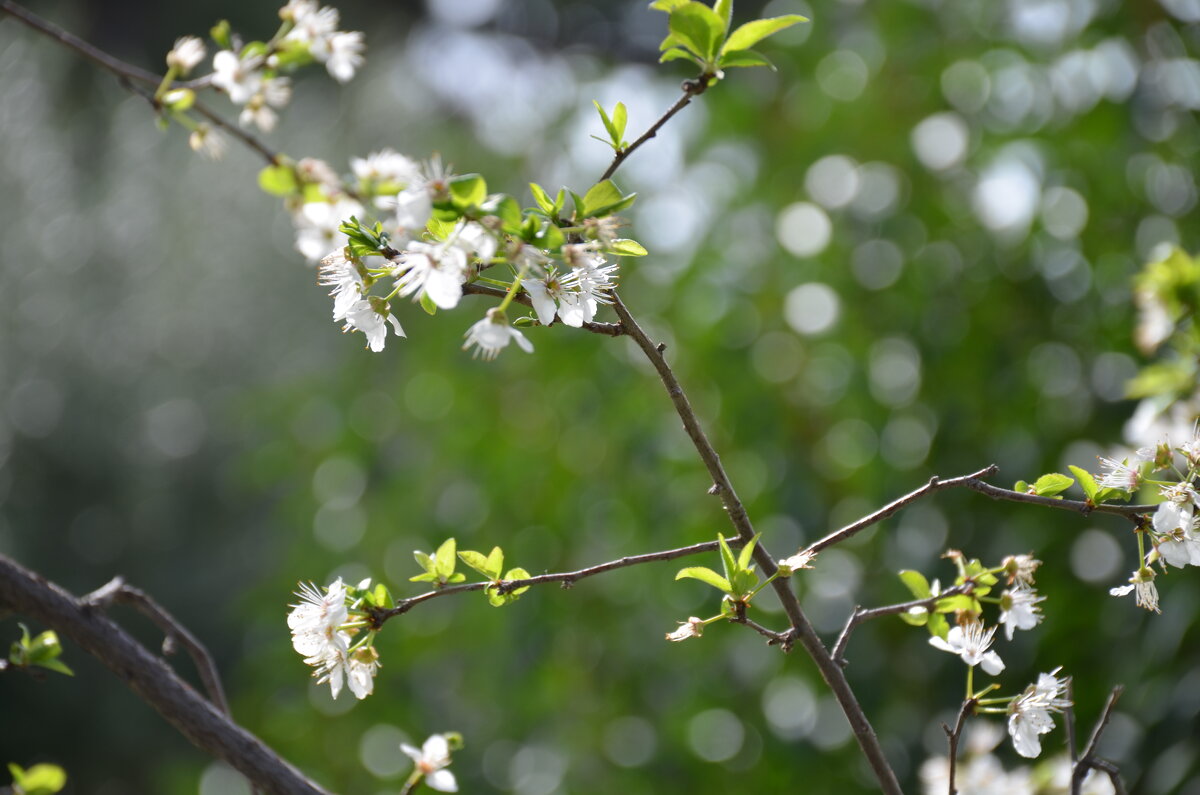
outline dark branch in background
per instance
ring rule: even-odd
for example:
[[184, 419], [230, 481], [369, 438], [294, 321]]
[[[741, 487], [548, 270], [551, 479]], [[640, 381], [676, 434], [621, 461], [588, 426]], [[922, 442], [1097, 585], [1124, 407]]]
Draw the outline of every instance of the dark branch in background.
[[655, 137], [660, 129], [675, 115], [690, 103], [693, 97], [700, 95], [707, 89], [714, 76], [703, 74], [694, 79], [684, 81], [682, 85], [683, 94], [679, 100], [661, 117], [637, 139], [633, 143], [616, 153], [613, 160], [598, 181], [602, 182], [610, 178], [631, 154], [651, 139]]
[[[621, 324], [588, 322], [584, 322], [582, 328], [590, 332], [608, 336], [620, 336], [626, 333]], [[507, 291], [490, 285], [471, 282], [463, 285], [463, 294], [469, 294], [486, 295], [499, 298], [507, 296]], [[527, 293], [522, 292], [513, 297], [513, 301], [532, 308], [532, 301]], [[557, 321], [551, 325], [558, 325]]]
[[25, 615], [48, 626], [99, 660], [197, 747], [238, 770], [261, 791], [275, 795], [331, 795], [274, 752], [255, 736], [236, 724], [183, 680], [160, 658], [155, 656], [95, 607], [97, 603], [76, 597], [0, 554], [0, 608]]
[[851, 633], [858, 624], [879, 617], [904, 613], [915, 608], [924, 608], [931, 609], [941, 600], [951, 596], [968, 593], [974, 588], [974, 583], [968, 582], [948, 588], [940, 594], [924, 599], [868, 609], [857, 606], [848, 619], [832, 650], [832, 656], [835, 662], [844, 668], [847, 664], [844, 654]]
[[814, 554], [828, 547], [838, 543], [891, 516], [916, 500], [940, 490], [962, 486], [969, 486], [970, 482], [980, 478], [992, 476], [998, 471], [998, 467], [993, 464], [973, 474], [941, 481], [937, 476], [932, 477], [926, 485], [898, 499], [869, 515], [823, 538], [809, 546], [805, 551]]
[[1033, 504], [1079, 513], [1086, 516], [1092, 513], [1107, 513], [1131, 518], [1139, 514], [1154, 513], [1159, 505], [1123, 505], [1107, 503], [1094, 505], [1081, 501], [1028, 494], [997, 487], [978, 479], [970, 479], [960, 484], [968, 488], [986, 495], [994, 499]]
[[[162, 77], [116, 58], [33, 13], [11, 0], [0, 0], [0, 11], [4, 11], [36, 31], [81, 54], [116, 76], [123, 87], [147, 99], [157, 111], [162, 108], [152, 95], [134, 85], [134, 81], [157, 87], [162, 82]], [[280, 156], [254, 136], [237, 125], [230, 123], [198, 101], [191, 107], [212, 123], [259, 154], [271, 165], [280, 164]], [[192, 81], [198, 85], [204, 81]]]
[[104, 609], [113, 604], [128, 605], [150, 619], [164, 634], [162, 649], [164, 656], [171, 656], [177, 651], [176, 644], [181, 644], [190, 656], [214, 706], [227, 715], [231, 714], [215, 663], [205, 646], [184, 626], [144, 591], [129, 585], [119, 575], [105, 585], [82, 598], [84, 604]]
[[942, 727], [948, 738], [949, 750], [948, 762], [949, 766], [948, 775], [948, 795], [956, 795], [956, 775], [958, 748], [961, 735], [966, 719], [978, 703], [976, 699], [972, 698], [964, 701], [960, 709], [953, 730], [943, 723]]
[[1112, 763], [1096, 756], [1097, 747], [1102, 734], [1107, 727], [1113, 709], [1123, 690], [1123, 686], [1117, 685], [1112, 690], [1082, 754], [1073, 767], [1070, 791], [1072, 795], [1080, 795], [1082, 785], [1089, 769], [1098, 769], [1108, 775], [1117, 795], [1125, 795], [1125, 790], [1120, 778], [1118, 768]]
[[[695, 544], [685, 547], [625, 557], [572, 572], [552, 573], [535, 576], [526, 579], [502, 580], [497, 584], [490, 582], [479, 582], [448, 586], [409, 598], [398, 600], [394, 607], [387, 609], [374, 609], [369, 611], [377, 627], [393, 617], [404, 614], [417, 605], [435, 598], [461, 593], [482, 590], [495, 585], [500, 593], [509, 593], [523, 587], [557, 583], [564, 588], [571, 588], [576, 581], [620, 568], [654, 562], [665, 561], [702, 553], [718, 551], [718, 543], [714, 541]], [[741, 545], [740, 539], [729, 542], [734, 548]]]

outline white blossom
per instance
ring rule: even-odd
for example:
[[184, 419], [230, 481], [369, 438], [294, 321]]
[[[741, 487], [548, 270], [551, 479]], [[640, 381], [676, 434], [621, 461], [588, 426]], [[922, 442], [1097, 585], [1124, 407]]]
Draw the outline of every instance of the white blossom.
[[1045, 597], [1037, 594], [1034, 589], [1027, 587], [1019, 586], [1012, 589], [1004, 591], [1000, 598], [1001, 614], [999, 618], [999, 623], [1005, 625], [1006, 639], [1011, 641], [1015, 630], [1028, 630], [1037, 626], [1044, 619], [1037, 604], [1044, 601]]
[[1122, 596], [1134, 592], [1137, 606], [1157, 613], [1161, 613], [1159, 606], [1158, 592], [1154, 582], [1155, 574], [1149, 567], [1142, 567], [1133, 573], [1128, 585], [1111, 588], [1109, 594], [1115, 596]]
[[291, 83], [285, 76], [263, 80], [259, 90], [247, 102], [239, 115], [239, 123], [244, 127], [254, 125], [264, 132], [272, 132], [279, 118], [273, 108], [282, 108], [291, 100]]
[[355, 73], [364, 61], [363, 54], [365, 46], [363, 33], [357, 32], [338, 32], [324, 40], [324, 47], [320, 49], [314, 46], [312, 52], [318, 61], [324, 61], [328, 72], [338, 82], [345, 83], [352, 79]]
[[293, 637], [293, 646], [298, 653], [307, 657], [322, 656], [331, 645], [337, 645], [340, 627], [347, 622], [348, 614], [346, 603], [347, 589], [340, 578], [325, 588], [324, 593], [312, 583], [301, 583], [296, 594], [300, 599], [289, 614], [287, 621]]
[[778, 566], [783, 576], [787, 576], [792, 573], [801, 569], [812, 569], [810, 562], [815, 558], [817, 553], [804, 550], [793, 555], [778, 562]]
[[347, 308], [344, 316], [345, 324], [342, 331], [361, 331], [366, 335], [369, 349], [374, 352], [381, 352], [385, 346], [388, 326], [390, 325], [396, 336], [404, 338], [406, 335], [397, 319], [379, 298], [357, 300]]
[[405, 743], [400, 745], [400, 749], [414, 761], [416, 768], [424, 778], [424, 783], [432, 789], [442, 792], [457, 792], [457, 783], [453, 773], [445, 769], [451, 763], [449, 745], [445, 735], [435, 734], [428, 738], [420, 749]]
[[400, 296], [426, 296], [438, 307], [444, 309], [454, 308], [462, 297], [462, 287], [468, 276], [468, 257], [463, 249], [448, 243], [430, 243], [418, 241], [411, 244], [398, 258], [393, 273], [397, 276], [396, 287]]
[[672, 632], [666, 634], [666, 640], [674, 642], [679, 642], [694, 637], [699, 637], [703, 634], [704, 622], [702, 619], [692, 616], [685, 622], [679, 622], [680, 626]]
[[321, 260], [318, 283], [324, 286], [331, 286], [330, 295], [334, 297], [333, 317], [335, 321], [344, 319], [353, 305], [362, 298], [364, 282], [359, 263], [355, 260], [348, 257], [345, 248], [333, 252]]
[[1036, 758], [1041, 752], [1040, 736], [1052, 730], [1055, 724], [1051, 715], [1072, 705], [1065, 695], [1069, 677], [1060, 679], [1055, 676], [1061, 668], [1051, 672], [1040, 674], [1037, 683], [1031, 685], [1016, 699], [1010, 704], [1008, 730], [1018, 754], [1027, 758]]
[[220, 50], [214, 56], [213, 62], [214, 72], [212, 78], [213, 85], [225, 91], [233, 103], [239, 105], [247, 103], [261, 88], [263, 80], [260, 68], [261, 64], [258, 56], [252, 55], [240, 59], [232, 50]]
[[1003, 563], [1009, 584], [1032, 586], [1035, 581], [1035, 574], [1038, 567], [1042, 565], [1041, 561], [1027, 554], [1006, 557]]
[[185, 36], [177, 39], [172, 50], [167, 54], [166, 61], [168, 66], [178, 70], [182, 75], [186, 75], [202, 61], [206, 53], [205, 46], [199, 38], [192, 36]]
[[951, 628], [946, 639], [934, 636], [929, 639], [929, 643], [937, 648], [960, 656], [963, 661], [970, 666], [981, 665], [986, 672], [992, 675], [998, 675], [1005, 667], [1003, 662], [996, 652], [988, 650], [993, 640], [996, 627], [986, 628], [978, 621], [972, 621], [965, 625], [957, 625]]
[[1155, 545], [1161, 558], [1171, 565], [1181, 568], [1188, 565], [1200, 565], [1200, 537], [1197, 533], [1198, 518], [1194, 514], [1196, 491], [1186, 482], [1162, 489], [1162, 494], [1167, 500], [1160, 504], [1153, 517], [1153, 529], [1160, 535]]
[[1111, 459], [1101, 457], [1099, 460], [1106, 471], [1097, 481], [1097, 485], [1103, 488], [1112, 488], [1132, 492], [1137, 490], [1141, 482], [1141, 474], [1139, 470], [1124, 463]]
[[192, 149], [208, 159], [215, 161], [221, 159], [228, 147], [228, 143], [222, 134], [206, 124], [201, 124], [189, 135], [189, 145]]
[[323, 41], [336, 32], [340, 21], [340, 15], [336, 8], [319, 6], [314, 0], [291, 0], [280, 12], [281, 18], [293, 21], [293, 29], [285, 36], [285, 40], [302, 42], [311, 46], [318, 42]]
[[419, 167], [413, 160], [389, 148], [372, 153], [365, 158], [351, 158], [352, 171], [358, 179], [365, 182], [391, 184], [402, 188], [412, 183], [423, 181]]
[[462, 347], [464, 351], [472, 346], [478, 346], [473, 356], [481, 356], [486, 360], [493, 360], [513, 339], [526, 352], [533, 353], [533, 346], [521, 332], [509, 325], [506, 315], [498, 307], [488, 310], [485, 318], [472, 325], [465, 334], [466, 340]]

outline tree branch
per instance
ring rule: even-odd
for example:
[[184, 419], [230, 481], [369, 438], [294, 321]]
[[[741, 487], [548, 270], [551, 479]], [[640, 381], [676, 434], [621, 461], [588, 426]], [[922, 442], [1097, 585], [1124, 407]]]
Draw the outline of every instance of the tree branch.
[[948, 777], [948, 795], [956, 795], [956, 774], [958, 747], [961, 735], [966, 719], [978, 703], [977, 699], [971, 698], [964, 701], [961, 707], [953, 731], [943, 722], [942, 727], [948, 738], [949, 751], [948, 762], [949, 766]]
[[[463, 285], [463, 294], [485, 295], [499, 298], [503, 298], [508, 294], [505, 290], [489, 285], [476, 282], [470, 282]], [[625, 334], [625, 330], [620, 324], [588, 322], [584, 322], [582, 328], [590, 332], [603, 335], [616, 337]], [[513, 297], [513, 301], [532, 308], [532, 301], [527, 293], [521, 292]], [[557, 320], [550, 325], [559, 325]]]
[[980, 478], [994, 475], [999, 468], [993, 464], [973, 474], [944, 480], [933, 476], [926, 485], [898, 499], [869, 515], [811, 544], [805, 551], [814, 554], [826, 548], [834, 545], [887, 518], [919, 499], [940, 490], [969, 485]]
[[1099, 769], [1108, 774], [1118, 795], [1124, 795], [1124, 790], [1116, 766], [1107, 761], [1096, 757], [1098, 743], [1109, 722], [1115, 704], [1123, 692], [1123, 686], [1117, 685], [1112, 689], [1101, 715], [1094, 727], [1082, 754], [1072, 770], [1071, 795], [1080, 795], [1082, 785], [1088, 771], [1092, 768]]
[[971, 592], [975, 585], [972, 581], [946, 589], [938, 595], [919, 600], [867, 609], [857, 606], [851, 614], [832, 649], [833, 660], [844, 668], [847, 664], [844, 654], [851, 633], [858, 624], [879, 617], [904, 613], [914, 608], [933, 608], [940, 600], [952, 596]]
[[627, 147], [615, 153], [613, 160], [598, 181], [601, 182], [610, 179], [627, 158], [635, 151], [657, 135], [658, 131], [675, 115], [690, 103], [693, 97], [700, 95], [707, 89], [715, 76], [708, 74], [703, 74], [694, 79], [684, 81], [682, 85], [683, 94], [677, 102], [669, 109], [637, 139]]
[[1095, 505], [1082, 501], [1028, 494], [997, 487], [978, 479], [969, 479], [960, 484], [968, 488], [986, 495], [994, 499], [1033, 504], [1079, 513], [1085, 516], [1095, 512], [1113, 514], [1131, 518], [1138, 514], [1153, 513], [1159, 505], [1122, 505], [1107, 503]]
[[253, 735], [235, 723], [178, 676], [162, 659], [152, 654], [110, 619], [94, 609], [94, 604], [77, 597], [0, 554], [0, 607], [24, 614], [52, 628], [99, 660], [197, 747], [238, 770], [259, 789], [273, 795], [330, 795]]
[[[377, 628], [390, 619], [407, 612], [419, 604], [439, 597], [481, 590], [495, 586], [499, 593], [509, 593], [523, 587], [558, 583], [564, 588], [571, 588], [576, 581], [621, 568], [648, 563], [671, 560], [696, 554], [719, 550], [718, 541], [695, 544], [685, 547], [625, 557], [575, 571], [543, 574], [524, 579], [502, 580], [495, 582], [478, 582], [447, 586], [405, 599], [398, 600], [394, 607], [387, 609], [373, 609], [368, 611]], [[729, 541], [731, 546], [740, 546], [742, 541]]]
[[119, 575], [105, 585], [82, 598], [81, 602], [92, 607], [105, 608], [114, 603], [128, 605], [150, 619], [164, 634], [162, 650], [164, 656], [172, 656], [176, 652], [175, 643], [182, 644], [193, 662], [214, 706], [227, 715], [231, 714], [216, 665], [206, 647], [184, 626], [144, 591], [127, 584]]

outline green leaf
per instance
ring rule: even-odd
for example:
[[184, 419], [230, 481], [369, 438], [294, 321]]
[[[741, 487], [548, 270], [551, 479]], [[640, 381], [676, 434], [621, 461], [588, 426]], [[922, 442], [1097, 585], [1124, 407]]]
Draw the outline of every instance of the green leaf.
[[436, 571], [434, 559], [428, 554], [418, 550], [415, 550], [413, 554], [416, 561], [424, 570], [427, 573], [433, 574]]
[[722, 54], [751, 48], [758, 42], [780, 31], [799, 23], [809, 21], [805, 17], [798, 15], [788, 15], [779, 17], [755, 20], [744, 24], [737, 29], [729, 36], [721, 50]]
[[753, 539], [742, 548], [738, 558], [738, 565], [739, 569], [747, 569], [751, 568], [752, 555], [755, 547], [761, 535], [761, 533], [755, 535]]
[[1020, 480], [1015, 483], [1012, 490], [1021, 493], [1027, 493], [1029, 488], [1029, 484], [1022, 480]]
[[922, 573], [912, 570], [904, 570], [899, 573], [899, 577], [916, 599], [925, 599], [932, 596], [932, 592], [926, 578]]
[[1128, 501], [1133, 497], [1131, 493], [1124, 490], [1110, 487], [1099, 489], [1094, 498], [1094, 502], [1098, 504], [1117, 499], [1124, 501]]
[[772, 71], [777, 71], [775, 65], [763, 55], [754, 50], [744, 50], [723, 55], [718, 62], [719, 68], [748, 67], [756, 67], [763, 66], [767, 67]]
[[486, 182], [483, 177], [477, 174], [469, 174], [453, 178], [449, 183], [451, 199], [455, 207], [465, 209], [482, 205], [487, 197], [487, 189]]
[[898, 614], [901, 619], [906, 623], [912, 626], [925, 626], [929, 619], [929, 610], [923, 610], [917, 613], [903, 612]]
[[651, 10], [656, 10], [669, 13], [674, 9], [687, 3], [690, 0], [655, 0], [648, 5]]
[[23, 770], [20, 766], [10, 763], [8, 769], [12, 775], [14, 788], [23, 795], [52, 795], [59, 792], [65, 787], [67, 780], [66, 772], [60, 766], [49, 764], [38, 764], [27, 770]]
[[69, 676], [74, 676], [73, 671], [64, 663], [57, 659], [51, 659], [47, 660], [34, 662], [33, 664]]
[[723, 32], [728, 31], [731, 21], [733, 6], [733, 0], [716, 0], [714, 6], [714, 10], [716, 14], [721, 20], [723, 24]]
[[947, 638], [949, 630], [949, 624], [944, 615], [938, 613], [934, 613], [929, 615], [927, 627], [932, 636], [940, 637], [944, 640]]
[[1058, 494], [1065, 490], [1075, 483], [1074, 479], [1062, 474], [1056, 473], [1050, 473], [1040, 477], [1033, 485], [1036, 494], [1043, 496], [1053, 496]]
[[600, 115], [603, 125], [608, 133], [612, 146], [616, 149], [620, 149], [620, 134], [607, 113], [597, 100], [593, 100], [593, 104]]
[[751, 593], [759, 581], [758, 575], [751, 569], [739, 568], [734, 574], [731, 580], [731, 584], [734, 596], [743, 597]]
[[658, 62], [663, 63], [670, 61], [681, 59], [687, 59], [692, 61], [703, 67], [702, 61], [685, 50], [678, 48], [672, 48], [663, 53]]
[[948, 613], [960, 610], [970, 611], [974, 610], [977, 603], [973, 597], [965, 595], [956, 595], [937, 600], [935, 607], [935, 612], [942, 613]]
[[[523, 568], [517, 567], [506, 572], [504, 576], [504, 580], [509, 581], [530, 579], [531, 575], [528, 571]], [[529, 590], [530, 586], [522, 586], [511, 591], [510, 594], [514, 598]]]
[[228, 20], [222, 19], [210, 30], [210, 36], [220, 49], [232, 49], [231, 34], [231, 27]]
[[520, 206], [516, 199], [505, 194], [499, 194], [489, 198], [483, 209], [487, 214], [494, 215], [501, 219], [503, 231], [509, 234], [519, 234], [523, 219]]
[[504, 558], [504, 554], [502, 550], [499, 546], [494, 546], [487, 559], [487, 563], [489, 575], [494, 579], [498, 579], [503, 569]]
[[541, 229], [532, 242], [536, 245], [543, 249], [554, 251], [559, 249], [566, 242], [564, 234], [558, 226], [552, 223], [548, 223]]
[[723, 22], [714, 10], [699, 2], [687, 2], [671, 10], [669, 22], [670, 31], [682, 45], [707, 62], [713, 61], [717, 53], [717, 47], [725, 31]]
[[295, 176], [294, 170], [290, 167], [282, 165], [265, 166], [258, 174], [258, 183], [261, 189], [268, 194], [279, 196], [288, 196], [298, 194], [300, 186]]
[[677, 580], [685, 578], [690, 578], [699, 580], [727, 594], [732, 593], [732, 587], [729, 581], [713, 570], [707, 567], [696, 566], [682, 569], [678, 572], [675, 578]]
[[1094, 500], [1099, 488], [1093, 476], [1087, 471], [1073, 465], [1069, 465], [1069, 469], [1075, 476], [1079, 484], [1083, 490], [1088, 500]]
[[549, 215], [553, 215], [555, 211], [555, 204], [541, 186], [536, 183], [529, 183], [530, 190], [535, 202], [542, 211]]
[[615, 107], [612, 117], [613, 126], [616, 132], [615, 138], [615, 142], [619, 148], [624, 148], [624, 142], [623, 138], [627, 126], [628, 116], [627, 109], [623, 102], [618, 102]]
[[455, 538], [451, 537], [441, 544], [435, 554], [436, 561], [434, 570], [441, 580], [447, 580], [454, 572], [457, 560], [456, 551], [457, 551]]
[[605, 180], [591, 187], [581, 201], [577, 197], [576, 205], [579, 218], [598, 217], [614, 213], [631, 205], [637, 194], [622, 195], [611, 180]]
[[718, 544], [724, 571], [725, 577], [732, 581], [734, 575], [738, 569], [736, 561], [731, 549], [722, 534], [718, 533]]
[[437, 305], [433, 301], [426, 292], [422, 291], [419, 297], [419, 303], [422, 309], [429, 315], [435, 315], [438, 309]]
[[493, 576], [489, 573], [488, 562], [488, 557], [477, 551], [469, 550], [464, 550], [457, 553], [458, 557], [471, 568], [492, 580]]
[[630, 239], [616, 239], [605, 249], [609, 253], [618, 256], [629, 256], [638, 257], [645, 256], [649, 253], [641, 244], [634, 240]]

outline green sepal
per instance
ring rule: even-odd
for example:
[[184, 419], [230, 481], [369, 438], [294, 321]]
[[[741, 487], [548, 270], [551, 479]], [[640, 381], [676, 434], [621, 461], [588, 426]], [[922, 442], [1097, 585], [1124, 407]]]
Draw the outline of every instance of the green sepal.
[[618, 256], [642, 257], [648, 254], [647, 250], [637, 241], [630, 239], [616, 239], [606, 248], [606, 252]]
[[278, 196], [290, 196], [299, 193], [300, 185], [292, 167], [283, 165], [269, 165], [261, 170], [258, 175], [258, 185], [267, 194]]
[[1099, 488], [1093, 476], [1087, 471], [1073, 465], [1068, 467], [1075, 476], [1087, 499], [1093, 502], [1099, 490]]
[[727, 594], [732, 593], [732, 587], [729, 580], [707, 567], [696, 566], [683, 568], [675, 576], [676, 581], [686, 578], [697, 579]]
[[926, 599], [931, 597], [932, 593], [928, 581], [922, 573], [912, 570], [902, 570], [899, 574], [900, 579], [916, 599]]
[[481, 205], [487, 200], [487, 187], [485, 179], [479, 174], [468, 174], [452, 178], [449, 183], [449, 189], [452, 203], [455, 207], [464, 210]]
[[725, 42], [721, 50], [722, 54], [748, 49], [752, 47], [758, 42], [778, 32], [798, 23], [810, 21], [805, 17], [798, 15], [787, 15], [773, 18], [755, 20], [744, 24], [734, 31]]
[[772, 71], [777, 71], [775, 65], [764, 55], [754, 50], [744, 50], [722, 55], [718, 62], [718, 68], [753, 67], [766, 66]]

